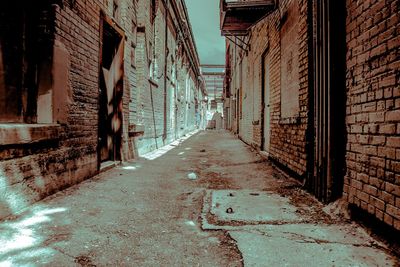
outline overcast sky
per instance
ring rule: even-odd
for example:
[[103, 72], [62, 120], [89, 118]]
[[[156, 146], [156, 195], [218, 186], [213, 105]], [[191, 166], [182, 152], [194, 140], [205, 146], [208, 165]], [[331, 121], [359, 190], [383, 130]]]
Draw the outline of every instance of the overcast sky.
[[200, 57], [201, 64], [225, 64], [225, 42], [223, 37], [221, 36], [219, 26], [219, 0], [185, 0], [189, 13], [189, 17], [196, 42], [197, 49]]

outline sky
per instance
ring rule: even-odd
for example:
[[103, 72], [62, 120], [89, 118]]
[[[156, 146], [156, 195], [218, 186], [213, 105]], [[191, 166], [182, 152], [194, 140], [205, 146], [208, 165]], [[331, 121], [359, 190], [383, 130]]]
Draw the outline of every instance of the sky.
[[225, 42], [223, 37], [221, 36], [219, 26], [219, 0], [185, 0], [186, 5], [189, 13], [189, 19], [191, 23], [194, 36], [201, 64], [225, 64]]

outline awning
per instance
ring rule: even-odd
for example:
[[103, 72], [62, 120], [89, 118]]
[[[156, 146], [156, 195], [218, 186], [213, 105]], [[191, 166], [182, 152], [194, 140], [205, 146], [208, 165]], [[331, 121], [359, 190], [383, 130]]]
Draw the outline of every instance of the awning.
[[240, 0], [221, 0], [220, 7], [220, 20], [221, 32], [223, 36], [231, 35], [232, 36], [242, 36], [247, 35], [249, 28], [263, 18], [269, 13], [274, 10], [276, 5], [274, 0], [246, 0], [248, 1]]

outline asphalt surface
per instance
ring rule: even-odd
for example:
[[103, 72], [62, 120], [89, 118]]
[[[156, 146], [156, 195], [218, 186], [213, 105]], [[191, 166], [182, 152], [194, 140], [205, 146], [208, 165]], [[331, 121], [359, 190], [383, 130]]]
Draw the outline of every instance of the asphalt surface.
[[[339, 217], [333, 217], [325, 213], [322, 205], [302, 190], [298, 182], [284, 175], [270, 162], [265, 160], [231, 134], [226, 132], [207, 131], [198, 133], [184, 141], [178, 142], [129, 163], [125, 163], [80, 184], [58, 193], [30, 207], [20, 214], [9, 218], [0, 223], [0, 266], [244, 266], [312, 266], [314, 252], [331, 255], [320, 259], [317, 266], [396, 266], [395, 259], [390, 256], [384, 245], [371, 238], [358, 226]], [[221, 219], [205, 207], [214, 205], [207, 197], [220, 190], [265, 192], [280, 201], [272, 201], [276, 207], [268, 210], [275, 216], [273, 221], [246, 220], [247, 212], [241, 211], [239, 220]], [[294, 214], [279, 219], [281, 208]], [[233, 215], [242, 202], [238, 198]], [[250, 206], [245, 209], [254, 217]], [[282, 201], [290, 207], [279, 207]], [[296, 221], [284, 221], [293, 217]], [[299, 231], [304, 235], [295, 235]], [[291, 257], [286, 256], [295, 251]]]

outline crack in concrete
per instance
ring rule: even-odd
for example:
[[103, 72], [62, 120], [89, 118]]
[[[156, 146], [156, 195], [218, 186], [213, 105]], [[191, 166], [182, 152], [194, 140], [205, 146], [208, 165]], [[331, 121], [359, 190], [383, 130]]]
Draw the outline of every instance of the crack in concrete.
[[60, 248], [54, 247], [52, 247], [53, 249], [68, 257], [69, 257], [75, 260], [76, 258], [76, 257], [71, 255], [64, 251]]

